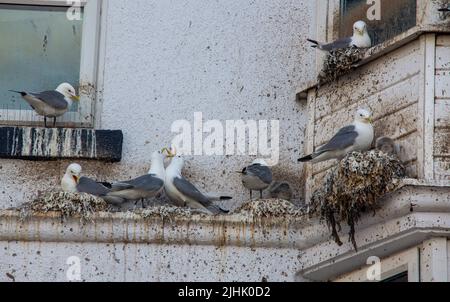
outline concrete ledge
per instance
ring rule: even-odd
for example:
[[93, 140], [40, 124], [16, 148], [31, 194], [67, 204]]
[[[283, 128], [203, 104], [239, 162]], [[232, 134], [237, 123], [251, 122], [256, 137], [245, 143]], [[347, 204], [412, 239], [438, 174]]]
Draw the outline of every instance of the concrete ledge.
[[[297, 272], [301, 277], [313, 280], [328, 280], [363, 266], [369, 256], [383, 257], [419, 244], [424, 240], [436, 235], [450, 237], [450, 186], [444, 182], [424, 182], [413, 180], [405, 180], [401, 189], [383, 199], [383, 207], [374, 217], [372, 213], [365, 215], [357, 226], [356, 238], [359, 250], [356, 254], [350, 242], [340, 247], [330, 238], [330, 231], [318, 218], [298, 217], [256, 218], [235, 214], [216, 217], [196, 214], [189, 217], [176, 216], [163, 218], [159, 216], [144, 218], [132, 213], [97, 213], [92, 217], [92, 221], [84, 224], [77, 218], [71, 218], [63, 223], [58, 213], [39, 214], [22, 221], [18, 211], [0, 211], [0, 242], [16, 242], [63, 243], [148, 244], [166, 246], [200, 246], [262, 248], [297, 251], [298, 255]], [[343, 242], [347, 239], [348, 228], [343, 228], [341, 234]]]
[[111, 162], [117, 162], [121, 160], [122, 156], [122, 150], [123, 136], [122, 131], [67, 128], [41, 128], [19, 127], [0, 127], [0, 158], [32, 160], [78, 159], [92, 159]]

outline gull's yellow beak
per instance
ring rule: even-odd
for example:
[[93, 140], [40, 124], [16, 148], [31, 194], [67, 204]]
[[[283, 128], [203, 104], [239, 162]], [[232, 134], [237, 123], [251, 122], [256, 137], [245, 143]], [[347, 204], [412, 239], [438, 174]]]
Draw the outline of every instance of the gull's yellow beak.
[[80, 101], [80, 97], [76, 95], [72, 95], [71, 98], [72, 100], [76, 101]]
[[165, 152], [167, 153], [167, 157], [170, 158], [172, 158], [176, 156], [176, 153], [171, 151], [169, 148], [164, 148], [160, 151], [163, 153]]
[[368, 123], [372, 124], [374, 121], [372, 117], [370, 117], [366, 119]]
[[79, 177], [75, 175], [73, 175], [73, 178], [78, 185], [79, 179]]

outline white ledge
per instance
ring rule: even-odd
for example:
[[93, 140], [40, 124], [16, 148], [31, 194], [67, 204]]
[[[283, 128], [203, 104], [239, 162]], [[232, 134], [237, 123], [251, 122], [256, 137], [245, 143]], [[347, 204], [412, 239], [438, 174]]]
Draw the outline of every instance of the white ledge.
[[[434, 233], [445, 234], [450, 233], [450, 186], [443, 182], [422, 182], [414, 180], [405, 180], [399, 190], [383, 199], [383, 208], [374, 216], [370, 213], [364, 216], [356, 229], [356, 236], [359, 252], [355, 253], [351, 244], [345, 244], [339, 248], [330, 238], [330, 230], [316, 218], [300, 217], [294, 219], [290, 217], [249, 219], [238, 214], [218, 217], [199, 215], [189, 217], [174, 217], [170, 219], [158, 217], [144, 218], [124, 213], [97, 213], [92, 217], [92, 221], [83, 225], [78, 218], [70, 218], [63, 223], [58, 213], [38, 214], [21, 221], [19, 211], [0, 211], [0, 241], [51, 242], [61, 242], [132, 243], [187, 245], [202, 245], [274, 248], [284, 248], [300, 250], [300, 266], [297, 270], [305, 277], [317, 280], [326, 280], [333, 275], [337, 275], [364, 264], [368, 254], [382, 256], [386, 253], [403, 249]], [[341, 232], [344, 241], [347, 231], [345, 227]]]

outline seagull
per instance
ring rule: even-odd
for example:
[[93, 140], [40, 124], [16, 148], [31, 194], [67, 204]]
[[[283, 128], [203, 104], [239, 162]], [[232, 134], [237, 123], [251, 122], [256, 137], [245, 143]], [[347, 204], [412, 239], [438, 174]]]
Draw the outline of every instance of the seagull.
[[53, 118], [53, 127], [57, 126], [56, 125], [56, 118], [65, 114], [69, 110], [71, 106], [73, 101], [79, 101], [79, 96], [76, 95], [75, 90], [70, 84], [66, 83], [62, 83], [55, 90], [51, 91], [46, 91], [38, 93], [33, 93], [22, 91], [8, 90], [11, 92], [21, 94], [22, 98], [30, 105], [37, 114], [44, 117], [44, 124], [47, 128], [47, 118]]
[[112, 184], [111, 191], [107, 196], [122, 198], [128, 201], [141, 201], [144, 208], [144, 200], [150, 198], [154, 197], [161, 193], [164, 187], [165, 175], [163, 148], [163, 151], [155, 151], [151, 157], [151, 168], [147, 174], [137, 178], [128, 181], [124, 181]]
[[284, 200], [291, 201], [293, 197], [293, 192], [291, 186], [288, 182], [284, 181], [280, 182], [276, 181], [278, 182], [273, 182], [268, 189], [272, 198]]
[[311, 47], [320, 49], [320, 50], [328, 52], [340, 49], [354, 46], [358, 48], [368, 48], [372, 46], [372, 42], [367, 29], [367, 24], [363, 21], [357, 21], [353, 27], [353, 36], [339, 39], [333, 42], [328, 44], [319, 42], [311, 39], [306, 40], [314, 44]]
[[306, 162], [317, 163], [332, 159], [342, 159], [347, 153], [355, 151], [365, 151], [371, 148], [374, 137], [374, 132], [372, 114], [368, 111], [364, 109], [359, 109], [356, 114], [354, 123], [339, 130], [337, 134], [326, 144], [312, 154], [299, 159], [298, 162]]
[[62, 177], [61, 186], [63, 191], [71, 193], [85, 193], [102, 198], [108, 203], [117, 206], [125, 202], [125, 200], [119, 197], [108, 196], [111, 190], [107, 188], [101, 184], [87, 177], [81, 177], [82, 167], [78, 164], [74, 163], [74, 164], [69, 165], [63, 178]]
[[273, 179], [272, 172], [265, 160], [261, 159], [256, 159], [252, 164], [244, 168], [241, 172], [237, 172], [242, 174], [242, 182], [244, 187], [250, 190], [250, 198], [252, 201], [252, 191], [255, 190], [260, 191], [260, 197], [262, 200], [262, 192], [269, 187]]
[[166, 170], [166, 177], [164, 186], [166, 193], [171, 200], [179, 204], [183, 204], [184, 206], [188, 206], [192, 208], [206, 210], [214, 215], [227, 213], [230, 212], [212, 203], [213, 200], [224, 200], [231, 199], [231, 197], [221, 196], [214, 197], [202, 193], [192, 184], [181, 175], [182, 168], [184, 167], [184, 160], [181, 156], [173, 154], [168, 155], [173, 158]]
[[398, 145], [391, 138], [387, 137], [381, 137], [376, 140], [376, 149], [381, 151], [386, 154], [392, 156], [398, 156], [400, 149]]

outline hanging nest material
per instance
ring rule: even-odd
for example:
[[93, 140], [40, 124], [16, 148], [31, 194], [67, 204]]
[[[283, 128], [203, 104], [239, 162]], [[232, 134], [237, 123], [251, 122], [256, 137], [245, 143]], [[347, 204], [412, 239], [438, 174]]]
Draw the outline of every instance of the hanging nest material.
[[335, 167], [328, 173], [324, 185], [312, 194], [310, 213], [320, 213], [321, 218], [325, 221], [332, 231], [332, 236], [338, 245], [342, 245], [338, 232], [340, 229], [340, 222], [346, 222], [350, 227], [349, 239], [357, 251], [355, 236], [355, 225], [360, 220], [362, 213], [373, 211], [374, 212], [380, 207], [379, 199], [388, 193], [395, 191], [400, 183], [400, 179], [405, 177], [405, 170], [401, 162], [397, 159], [382, 152], [377, 150], [373, 150], [365, 153], [354, 152], [348, 155]]
[[41, 213], [56, 212], [60, 213], [63, 220], [72, 217], [79, 217], [83, 224], [92, 220], [92, 215], [97, 212], [109, 211], [111, 209], [103, 199], [84, 193], [71, 193], [56, 191], [49, 192], [40, 193], [37, 198], [33, 201], [25, 204], [20, 207], [21, 218], [25, 219], [36, 213]]
[[329, 82], [335, 81], [341, 76], [347, 73], [354, 68], [355, 64], [362, 60], [366, 52], [366, 49], [359, 48], [355, 47], [350, 47], [348, 48], [340, 49], [329, 52], [325, 60], [323, 68], [318, 77], [319, 84], [323, 84]]

